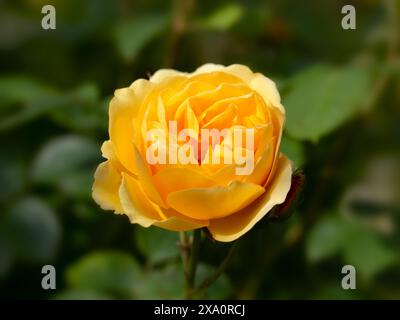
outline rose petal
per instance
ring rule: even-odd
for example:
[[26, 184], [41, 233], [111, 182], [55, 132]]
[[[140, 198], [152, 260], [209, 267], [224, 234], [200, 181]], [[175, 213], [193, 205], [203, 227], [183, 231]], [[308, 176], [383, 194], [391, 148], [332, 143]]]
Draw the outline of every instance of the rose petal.
[[169, 78], [179, 76], [186, 76], [187, 74], [188, 73], [178, 71], [173, 69], [160, 69], [154, 73], [150, 78], [149, 80], [154, 83], [159, 83], [163, 82]]
[[118, 192], [121, 182], [121, 174], [117, 171], [115, 167], [109, 159], [99, 165], [96, 170], [94, 177], [94, 183], [92, 189], [92, 196], [96, 203], [98, 203], [102, 209], [107, 210], [113, 210], [117, 213], [124, 213], [119, 199]]
[[235, 118], [238, 114], [238, 108], [235, 103], [230, 103], [224, 111], [217, 115], [208, 122], [203, 125], [201, 129], [217, 129], [223, 131], [221, 130], [227, 129], [233, 125], [233, 122]]
[[219, 241], [227, 242], [235, 240], [247, 232], [260, 220], [276, 205], [284, 202], [289, 191], [291, 183], [292, 167], [290, 162], [283, 154], [279, 159], [276, 173], [270, 185], [264, 194], [253, 203], [239, 212], [227, 217], [220, 219], [211, 220], [210, 225], [208, 228], [214, 238]]
[[177, 128], [178, 134], [182, 129], [190, 130], [192, 130], [187, 132], [188, 136], [191, 131], [195, 134], [192, 138], [197, 139], [198, 139], [199, 131], [199, 124], [196, 116], [190, 105], [189, 105], [187, 101], [186, 102], [186, 103], [180, 105], [180, 106], [177, 110], [175, 115], [175, 119], [177, 122]]
[[132, 84], [129, 88], [119, 89], [115, 91], [115, 97], [110, 101], [109, 116], [109, 130], [110, 140], [113, 141], [114, 149], [116, 156], [124, 167], [131, 172], [135, 174], [134, 161], [134, 155], [132, 147], [133, 131], [132, 124], [132, 120], [136, 115], [146, 94], [150, 91], [152, 84], [148, 81], [143, 79], [139, 79]]
[[145, 193], [149, 198], [151, 200], [163, 208], [167, 208], [167, 207], [153, 183], [149, 169], [146, 165], [136, 146], [130, 146], [134, 150], [134, 154], [135, 168], [137, 173], [138, 179]]
[[131, 223], [137, 223], [144, 227], [148, 227], [154, 224], [155, 225], [162, 228], [174, 231], [181, 231], [190, 230], [207, 226], [209, 225], [209, 221], [193, 219], [185, 217], [171, 209], [166, 210], [161, 208], [156, 204], [150, 200], [144, 192], [138, 180], [126, 174], [123, 174], [122, 184], [119, 190], [119, 193], [123, 209], [130, 219]]
[[188, 189], [170, 193], [167, 198], [167, 203], [174, 209], [186, 216], [198, 219], [211, 219], [220, 218], [231, 214], [247, 206], [264, 192], [264, 188], [254, 184], [234, 181], [226, 187], [222, 186], [217, 186], [209, 188], [198, 188]]
[[260, 185], [263, 185], [270, 173], [273, 164], [275, 147], [275, 139], [273, 139], [267, 146], [264, 151], [264, 152], [254, 165], [254, 168], [251, 174], [245, 176], [243, 180], [245, 182], [249, 182]]
[[208, 220], [196, 220], [181, 216], [173, 216], [161, 222], [157, 222], [153, 225], [159, 226], [158, 227], [173, 231], [185, 231], [206, 227], [210, 224]]
[[169, 193], [185, 189], [200, 188], [206, 188], [211, 187], [216, 185], [216, 182], [197, 171], [184, 167], [179, 168], [167, 168], [156, 173], [152, 178], [157, 189], [160, 193], [165, 201]]
[[281, 103], [280, 95], [278, 91], [274, 82], [260, 73], [256, 73], [250, 81], [249, 84], [250, 88], [251, 88], [260, 94], [264, 100], [264, 101], [269, 102], [272, 106], [276, 107], [283, 113], [285, 113], [285, 110]]
[[148, 227], [158, 220], [166, 219], [165, 215], [157, 205], [149, 200], [145, 193], [140, 185], [139, 181], [125, 173], [122, 173], [122, 181], [121, 185], [119, 189], [119, 195], [121, 203], [123, 209], [125, 214], [129, 217], [131, 223], [137, 223], [145, 227]]
[[205, 64], [197, 69], [193, 74], [199, 74], [205, 72], [212, 72], [221, 71], [229, 73], [239, 78], [244, 82], [248, 84], [250, 88], [254, 90], [260, 94], [266, 102], [270, 102], [274, 106], [280, 109], [281, 112], [285, 112], [284, 108], [281, 104], [281, 99], [278, 91], [274, 82], [260, 73], [254, 73], [247, 67], [243, 65], [235, 64], [226, 67], [222, 65], [212, 64]]

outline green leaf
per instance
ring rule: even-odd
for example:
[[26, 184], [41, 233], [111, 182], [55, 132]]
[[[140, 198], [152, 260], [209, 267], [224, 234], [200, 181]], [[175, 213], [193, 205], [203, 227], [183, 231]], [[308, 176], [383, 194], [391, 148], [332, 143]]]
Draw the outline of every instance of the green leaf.
[[208, 16], [198, 21], [198, 25], [203, 28], [211, 30], [224, 31], [228, 30], [238, 22], [242, 17], [244, 12], [243, 7], [237, 4], [232, 3], [220, 7], [213, 12]]
[[7, 103], [13, 103], [17, 102], [24, 103], [55, 96], [56, 93], [54, 89], [49, 86], [42, 83], [28, 76], [24, 75], [8, 75], [0, 77], [0, 95], [2, 98], [0, 105], [4, 105]]
[[135, 291], [135, 298], [140, 299], [182, 299], [184, 296], [184, 275], [181, 263], [177, 264], [170, 264], [160, 269], [156, 269], [144, 274], [135, 284], [134, 293]]
[[116, 46], [124, 60], [130, 62], [134, 60], [142, 48], [156, 36], [162, 32], [166, 28], [168, 20], [165, 14], [152, 14], [150, 15], [143, 15], [134, 19], [135, 20], [126, 21], [117, 26], [115, 33]]
[[397, 251], [392, 250], [385, 246], [377, 234], [369, 230], [364, 230], [357, 227], [352, 233], [346, 244], [344, 251], [344, 258], [347, 263], [353, 265], [359, 273], [363, 275], [368, 280], [380, 272], [389, 267], [400, 257]]
[[338, 215], [328, 215], [316, 224], [309, 234], [306, 244], [306, 252], [310, 261], [315, 262], [319, 261], [340, 253], [346, 263], [354, 266], [358, 272], [367, 279], [370, 279], [378, 273], [391, 266], [399, 259], [399, 254], [389, 247], [385, 245], [376, 232], [365, 227], [357, 219], [348, 220]]
[[338, 215], [327, 215], [318, 222], [309, 233], [306, 243], [306, 253], [309, 260], [315, 262], [328, 258], [339, 253], [342, 248], [346, 243], [348, 237], [349, 229], [347, 223]]
[[14, 153], [10, 153], [6, 148], [0, 148], [0, 154], [2, 154], [2, 158], [0, 160], [0, 186], [4, 186], [0, 190], [0, 201], [7, 201], [11, 197], [19, 193], [24, 187], [26, 179], [25, 176], [25, 169], [23, 165], [20, 160], [16, 158]]
[[99, 157], [99, 148], [95, 143], [88, 139], [81, 136], [73, 135], [67, 135], [53, 139], [44, 145], [34, 160], [32, 168], [32, 177], [35, 182], [46, 183], [57, 183], [61, 182], [63, 178], [70, 174], [75, 173], [89, 164], [96, 162]]
[[138, 265], [131, 255], [122, 252], [112, 251], [98, 251], [85, 256], [78, 261], [72, 264], [67, 270], [66, 275], [67, 284], [74, 289], [80, 289], [92, 290], [103, 294], [107, 294], [117, 298], [132, 298], [134, 285], [140, 278], [140, 270]]
[[143, 255], [145, 255], [151, 263], [157, 263], [162, 262], [169, 259], [175, 258], [179, 256], [178, 240], [178, 233], [170, 231], [155, 227], [145, 228], [139, 227], [135, 229], [135, 239], [139, 249]]
[[[230, 296], [232, 291], [232, 287], [230, 282], [226, 274], [222, 274], [215, 282], [206, 289], [204, 291], [199, 298], [206, 299], [226, 299]], [[207, 278], [214, 274], [215, 270], [215, 267], [203, 264], [199, 264], [197, 268], [196, 277], [196, 284], [198, 285]]]
[[[0, 101], [0, 107], [3, 106], [2, 118], [0, 121], [0, 131], [5, 131], [24, 124], [37, 118], [43, 115], [50, 115], [53, 120], [59, 124], [70, 129], [77, 130], [87, 130], [95, 128], [105, 129], [107, 126], [107, 112], [108, 108], [100, 101], [98, 88], [94, 85], [89, 83], [81, 85], [70, 92], [64, 93], [57, 93], [43, 84], [34, 81], [27, 78], [16, 79], [12, 78], [13, 81], [7, 81], [1, 88], [1, 77], [0, 79], [0, 96], [3, 90], [5, 98]], [[13, 103], [20, 103], [17, 109]], [[21, 79], [21, 87], [18, 87], [20, 81]], [[18, 91], [23, 89], [23, 93]], [[13, 85], [17, 87], [12, 89]]]
[[91, 197], [91, 189], [93, 182], [93, 171], [89, 170], [80, 170], [76, 172], [72, 172], [66, 176], [65, 176], [59, 181], [58, 185], [60, 189], [63, 193], [72, 197], [77, 198], [87, 199]]
[[38, 100], [40, 101], [33, 101], [28, 103], [22, 107], [19, 111], [14, 113], [10, 115], [5, 115], [0, 121], [0, 132], [9, 130], [33, 120], [43, 115], [53, 107], [52, 102], [53, 102], [52, 98], [48, 98], [50, 99], [46, 101]]
[[[184, 291], [185, 285], [183, 269], [181, 263], [176, 264], [169, 264], [159, 269], [154, 269], [149, 272], [144, 274], [142, 278], [135, 285], [135, 297], [139, 299], [182, 299], [185, 293]], [[226, 275], [221, 275], [216, 281], [196, 298], [219, 299], [227, 298], [230, 294], [232, 289], [229, 281]], [[213, 274], [216, 268], [200, 263], [197, 265], [196, 280], [196, 284], [198, 285], [206, 278]]]
[[25, 198], [16, 203], [2, 218], [0, 224], [0, 232], [1, 236], [7, 245], [13, 257], [21, 261], [26, 261], [36, 263], [41, 263], [48, 262], [54, 257], [60, 238], [60, 226], [55, 214], [51, 208], [44, 202], [37, 198]]
[[106, 130], [108, 125], [108, 101], [101, 101], [98, 87], [90, 83], [88, 83], [80, 86], [71, 92], [65, 94], [55, 107], [50, 110], [51, 119], [60, 125], [69, 129], [80, 131], [86, 131], [100, 128], [98, 129]]
[[315, 141], [332, 131], [355, 115], [357, 111], [360, 111], [370, 84], [370, 75], [369, 70], [353, 67], [348, 67], [340, 69], [324, 65], [318, 65], [307, 69], [294, 76], [290, 83], [288, 92], [284, 96], [283, 102], [286, 108], [287, 113], [286, 132], [294, 138]]
[[303, 144], [300, 142], [292, 139], [286, 136], [282, 136], [281, 147], [281, 151], [290, 159], [294, 162], [296, 168], [301, 167], [304, 163], [304, 151]]
[[0, 101], [1, 118], [0, 123], [0, 131], [4, 131], [25, 123], [36, 118], [46, 112], [52, 106], [52, 102], [57, 96], [57, 92], [49, 86], [26, 75], [8, 75], [0, 77], [0, 96], [2, 97]]

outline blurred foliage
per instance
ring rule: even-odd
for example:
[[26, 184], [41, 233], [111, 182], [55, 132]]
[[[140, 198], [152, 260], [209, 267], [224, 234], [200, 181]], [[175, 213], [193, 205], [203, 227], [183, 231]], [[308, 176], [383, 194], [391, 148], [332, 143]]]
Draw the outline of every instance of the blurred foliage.
[[[400, 151], [399, 146], [400, 94], [399, 32], [400, 3], [395, 0], [332, 0], [228, 1], [162, 0], [132, 1], [85, 0], [53, 1], [31, 0], [4, 1], [0, 5], [0, 296], [5, 298], [90, 299], [171, 299], [183, 297], [184, 282], [177, 234], [155, 228], [145, 229], [130, 225], [126, 216], [117, 216], [101, 210], [91, 199], [91, 188], [95, 166], [101, 161], [100, 144], [107, 138], [108, 103], [115, 89], [127, 86], [137, 78], [146, 77], [164, 66], [189, 72], [207, 61], [222, 64], [241, 63], [268, 76], [277, 82], [287, 114], [282, 149], [306, 175], [305, 191], [292, 218], [278, 224], [260, 223], [240, 240], [240, 245], [225, 274], [199, 297], [219, 299], [228, 298], [262, 298], [275, 299], [300, 298], [321, 299], [400, 298]], [[229, 245], [212, 241], [204, 237], [202, 241], [197, 280], [198, 284], [213, 272], [228, 251]], [[57, 29], [48, 31], [40, 29], [41, 6], [52, 3], [57, 9]], [[57, 291], [41, 290], [41, 266], [52, 263], [57, 269]], [[341, 270], [344, 264], [353, 264], [357, 271], [357, 290], [343, 290], [340, 285], [342, 277]], [[357, 30], [341, 29], [341, 6], [353, 3], [357, 13]]]

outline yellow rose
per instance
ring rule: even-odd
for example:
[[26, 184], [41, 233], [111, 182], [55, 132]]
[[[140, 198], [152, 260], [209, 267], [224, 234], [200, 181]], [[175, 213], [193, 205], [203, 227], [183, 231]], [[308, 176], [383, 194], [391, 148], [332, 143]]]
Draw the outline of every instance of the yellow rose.
[[[292, 166], [289, 160], [279, 152], [285, 112], [274, 82], [242, 65], [227, 66], [207, 64], [190, 73], [163, 69], [156, 72], [149, 80], [139, 79], [127, 88], [116, 90], [109, 109], [109, 140], [103, 143], [102, 152], [106, 159], [96, 170], [93, 188], [93, 198], [104, 209], [127, 215], [132, 223], [137, 223], [147, 228], [152, 225], [171, 230], [180, 231], [206, 227], [217, 241], [233, 241], [248, 231], [276, 205], [284, 202], [291, 185]], [[217, 144], [211, 140], [204, 143], [199, 136], [203, 129], [253, 130], [254, 143], [244, 146], [245, 138], [241, 139], [240, 154], [248, 152], [254, 160], [254, 165], [248, 174], [238, 174], [236, 163], [205, 161], [205, 153], [210, 159], [223, 157], [227, 152], [228, 139], [223, 136]], [[189, 163], [152, 163], [148, 157], [149, 145], [162, 139], [169, 144], [157, 144], [168, 153], [174, 144], [178, 149], [186, 140], [193, 149], [188, 150]], [[169, 129], [174, 120], [179, 129], [191, 129], [189, 137], [177, 141]], [[161, 134], [149, 141], [149, 134], [154, 128]], [[194, 149], [201, 143], [201, 154]]]

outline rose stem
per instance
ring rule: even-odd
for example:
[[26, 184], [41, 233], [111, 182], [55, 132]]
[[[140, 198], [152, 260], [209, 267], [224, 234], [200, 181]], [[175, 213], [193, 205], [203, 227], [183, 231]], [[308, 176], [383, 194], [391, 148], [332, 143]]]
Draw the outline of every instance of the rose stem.
[[188, 286], [189, 292], [193, 288], [195, 281], [195, 277], [196, 273], [197, 265], [199, 258], [200, 245], [201, 237], [201, 230], [196, 228], [193, 232], [193, 238], [189, 264], [188, 275]]
[[223, 273], [228, 265], [238, 246], [238, 240], [231, 245], [231, 246], [225, 258], [224, 259], [213, 274], [205, 279], [203, 281], [198, 287], [190, 291], [186, 298], [190, 299], [197, 295], [214, 283]]
[[179, 234], [180, 240], [179, 245], [181, 253], [182, 260], [184, 273], [186, 285], [187, 287], [188, 281], [188, 275], [189, 255], [189, 243], [187, 235], [184, 231], [180, 231]]

